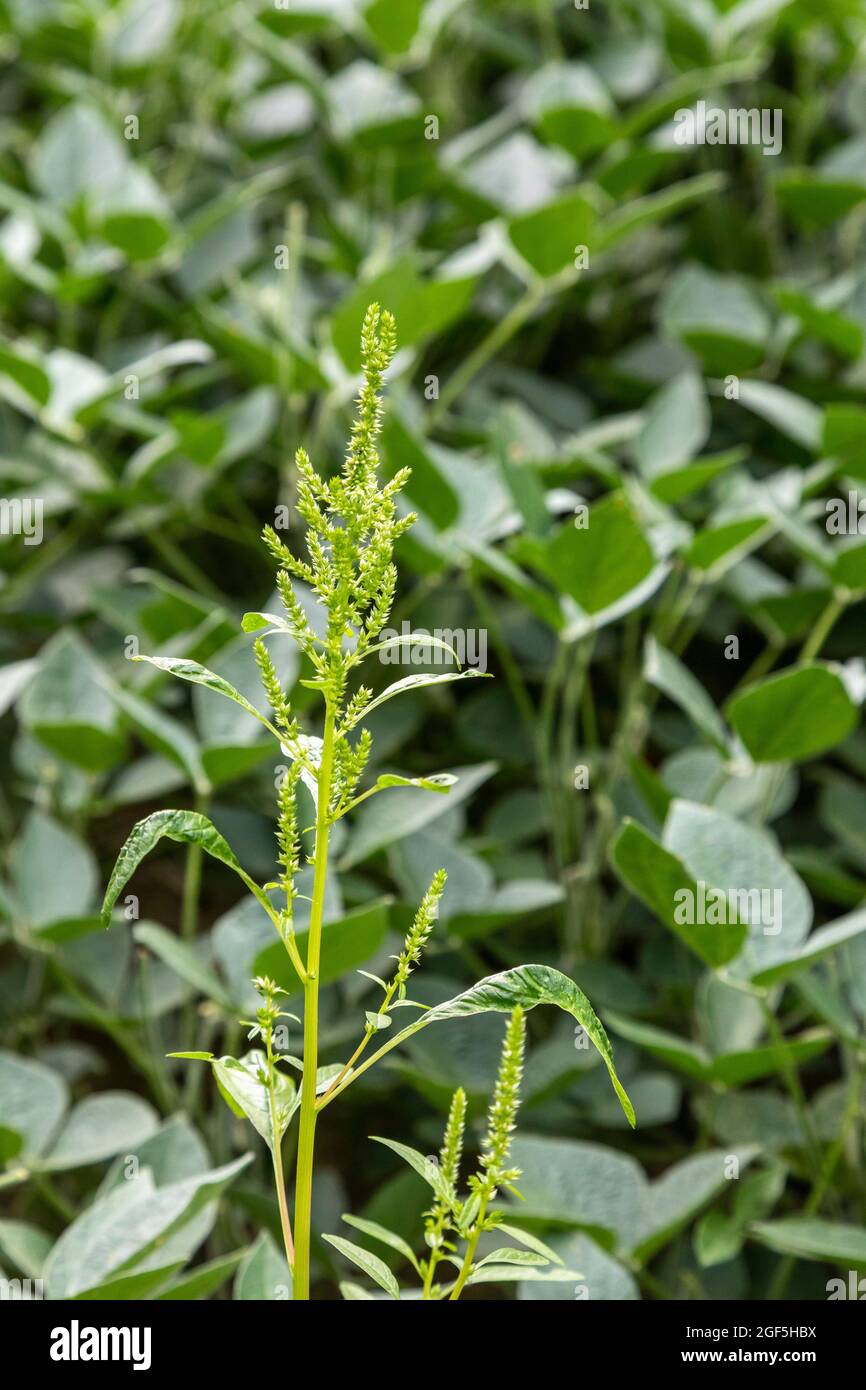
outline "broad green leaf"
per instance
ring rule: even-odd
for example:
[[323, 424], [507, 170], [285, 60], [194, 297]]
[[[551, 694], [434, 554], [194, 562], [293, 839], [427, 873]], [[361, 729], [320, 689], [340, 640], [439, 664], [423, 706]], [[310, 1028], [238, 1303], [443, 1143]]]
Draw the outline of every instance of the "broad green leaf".
[[102, 1161], [119, 1153], [128, 1153], [157, 1131], [158, 1118], [151, 1106], [138, 1097], [124, 1092], [113, 1091], [96, 1093], [84, 1099], [72, 1109], [55, 1141], [39, 1161], [38, 1169], [56, 1171], [75, 1168]]
[[[319, 979], [323, 985], [339, 979], [374, 957], [384, 940], [389, 918], [389, 900], [379, 900], [354, 910], [338, 920], [325, 923], [322, 931]], [[302, 984], [282, 943], [274, 941], [256, 955], [250, 974], [269, 976], [291, 995], [301, 992]], [[308, 931], [299, 931], [296, 938], [301, 959], [306, 960]]]
[[[49, 1255], [44, 1272], [48, 1297], [55, 1299], [75, 1299], [104, 1287], [107, 1282], [134, 1276], [141, 1263], [166, 1245], [173, 1233], [193, 1220], [206, 1204], [214, 1200], [252, 1160], [251, 1153], [227, 1165], [156, 1188], [148, 1169], [90, 1205], [66, 1228]], [[150, 1282], [164, 1282], [158, 1272], [150, 1274]], [[166, 1269], [173, 1271], [177, 1264], [166, 1256]]]
[[806, 399], [772, 382], [746, 379], [740, 381], [737, 398], [742, 405], [765, 420], [805, 449], [816, 451], [820, 447], [822, 418], [820, 409]]
[[725, 1190], [734, 1174], [738, 1175], [757, 1155], [757, 1146], [728, 1152], [718, 1149], [695, 1155], [673, 1165], [659, 1178], [647, 1185], [644, 1193], [641, 1218], [632, 1247], [633, 1253], [642, 1261], [648, 1260], [719, 1193]]
[[52, 1237], [34, 1225], [20, 1220], [1, 1220], [0, 1225], [0, 1254], [26, 1277], [33, 1279], [41, 1277], [44, 1261], [52, 1245]]
[[734, 920], [719, 924], [682, 920], [681, 904], [689, 901], [697, 903], [700, 896], [698, 886], [683, 862], [634, 822], [626, 818], [612, 845], [611, 859], [621, 879], [687, 947], [714, 969], [724, 965], [738, 955], [747, 937], [748, 927], [734, 915]]
[[192, 984], [195, 989], [216, 1002], [223, 1009], [229, 1012], [236, 1012], [236, 1006], [217, 976], [202, 959], [192, 945], [155, 923], [143, 922], [133, 927], [133, 935], [137, 943], [151, 951], [181, 978]]
[[207, 795], [211, 789], [202, 762], [201, 750], [196, 740], [186, 727], [154, 704], [113, 682], [107, 682], [106, 687], [117, 705], [139, 730], [145, 742], [182, 769], [199, 795]]
[[631, 1157], [599, 1144], [518, 1132], [512, 1142], [513, 1163], [521, 1169], [519, 1187], [523, 1198], [514, 1211], [520, 1218], [587, 1230], [606, 1248], [629, 1246], [638, 1227], [646, 1182], [641, 1166]]
[[325, 1234], [321, 1237], [361, 1269], [394, 1299], [398, 1300], [400, 1296], [399, 1287], [395, 1278], [384, 1262], [374, 1255], [351, 1242], [340, 1237]]
[[583, 1277], [580, 1272], [562, 1268], [540, 1268], [511, 1263], [488, 1265], [482, 1262], [469, 1277], [466, 1282], [473, 1285], [506, 1282], [530, 1281], [577, 1284]]
[[235, 1301], [287, 1301], [292, 1299], [292, 1277], [284, 1254], [277, 1246], [268, 1232], [262, 1232], [246, 1254], [235, 1278], [233, 1297]]
[[90, 772], [104, 771], [119, 762], [124, 753], [124, 741], [117, 731], [117, 717], [113, 702], [105, 686], [105, 677], [99, 662], [74, 631], [64, 631], [49, 642], [40, 654], [38, 670], [18, 702], [18, 714], [23, 724], [47, 747], [68, 761]]
[[647, 479], [654, 480], [678, 469], [695, 458], [706, 442], [710, 428], [710, 415], [702, 383], [696, 373], [688, 371], [676, 377], [653, 396], [646, 410], [643, 426], [633, 445], [634, 458], [640, 471]]
[[674, 654], [658, 644], [654, 637], [649, 637], [646, 646], [644, 668], [645, 679], [676, 703], [688, 716], [697, 728], [724, 752], [727, 752], [727, 730], [712, 701], [698, 680]]
[[752, 1238], [776, 1251], [803, 1259], [837, 1263], [861, 1268], [866, 1267], [866, 1233], [862, 1226], [844, 1224], [803, 1216], [790, 1216], [779, 1220], [754, 1224], [749, 1232]]
[[26, 818], [13, 851], [13, 884], [17, 901], [28, 925], [41, 931], [55, 923], [86, 917], [92, 909], [98, 882], [98, 870], [94, 855], [83, 841], [41, 811], [34, 809]]
[[715, 272], [702, 265], [690, 265], [677, 272], [668, 284], [661, 308], [661, 321], [667, 334], [679, 338], [701, 357], [708, 371], [719, 376], [746, 371], [763, 361], [770, 329], [770, 320], [758, 297], [741, 277]]
[[25, 1161], [31, 1157], [37, 1157], [46, 1147], [57, 1129], [69, 1102], [68, 1089], [62, 1077], [55, 1071], [37, 1061], [2, 1051], [0, 1055], [0, 1127], [18, 1133], [23, 1139], [20, 1157]]
[[343, 854], [340, 862], [342, 868], [351, 868], [379, 850], [422, 829], [472, 795], [476, 789], [491, 777], [497, 765], [491, 761], [467, 767], [456, 767], [448, 775], [456, 778], [448, 797], [430, 797], [421, 788], [396, 788], [388, 798], [373, 797], [355, 816], [347, 851]]
[[611, 494], [591, 507], [584, 527], [570, 523], [558, 530], [549, 542], [525, 539], [518, 549], [518, 558], [524, 558], [549, 579], [559, 591], [572, 597], [587, 614], [596, 614], [620, 600], [648, 577], [654, 566], [653, 552], [636, 519], [624, 494], [619, 492]]
[[239, 1250], [216, 1258], [198, 1266], [193, 1270], [177, 1279], [156, 1297], [163, 1301], [171, 1301], [178, 1300], [189, 1301], [208, 1298], [224, 1285], [239, 1266], [244, 1257], [245, 1251]]
[[749, 924], [748, 938], [739, 958], [731, 966], [732, 974], [747, 979], [754, 971], [790, 954], [804, 939], [812, 922], [813, 906], [804, 884], [785, 859], [772, 832], [715, 808], [675, 799], [668, 812], [663, 837], [665, 847], [681, 860], [691, 878], [697, 882], [698, 896], [685, 902], [696, 916], [702, 916], [708, 925], [720, 916], [723, 922], [708, 929], [721, 934], [732, 917]]
[[860, 937], [866, 930], [866, 909], [857, 909], [843, 918], [814, 930], [806, 939], [798, 951], [779, 959], [753, 975], [753, 982], [758, 985], [767, 986], [790, 978], [810, 968], [824, 956]]
[[274, 913], [266, 894], [245, 872], [230, 847], [208, 818], [197, 812], [181, 810], [165, 810], [154, 813], [136, 824], [118, 856], [107, 887], [101, 911], [103, 925], [110, 925], [112, 910], [122, 890], [141, 862], [163, 836], [182, 843], [198, 844], [210, 855], [234, 870], [260, 902], [273, 920]]
[[574, 266], [580, 248], [591, 246], [591, 236], [597, 220], [597, 210], [588, 196], [578, 188], [540, 208], [521, 213], [507, 223], [508, 238], [526, 262], [541, 276], [549, 277], [569, 266]]
[[798, 761], [815, 757], [838, 744], [851, 733], [857, 722], [857, 711], [839, 674], [827, 664], [812, 663], [787, 670], [751, 685], [732, 699], [726, 710], [730, 723], [755, 761], [764, 762]]

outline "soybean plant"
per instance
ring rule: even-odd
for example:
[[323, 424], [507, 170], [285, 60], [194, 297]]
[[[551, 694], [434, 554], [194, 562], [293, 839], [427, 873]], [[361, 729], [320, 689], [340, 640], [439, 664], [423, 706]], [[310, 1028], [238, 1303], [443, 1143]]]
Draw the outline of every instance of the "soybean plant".
[[[367, 1014], [357, 1045], [345, 1063], [320, 1067], [318, 1016], [322, 935], [331, 829], [368, 798], [395, 786], [412, 786], [433, 794], [446, 794], [455, 779], [447, 774], [420, 779], [383, 774], [364, 786], [373, 737], [363, 723], [372, 711], [411, 688], [480, 676], [474, 669], [407, 676], [378, 693], [352, 679], [358, 667], [395, 642], [410, 647], [438, 640], [414, 633], [382, 640], [398, 582], [393, 545], [415, 519], [412, 513], [398, 514], [396, 501], [410, 474], [406, 468], [380, 483], [377, 444], [382, 418], [381, 385], [397, 346], [393, 317], [373, 304], [365, 315], [361, 335], [363, 382], [342, 468], [328, 478], [317, 473], [303, 448], [296, 455], [298, 482], [297, 511], [306, 525], [306, 558], [296, 555], [269, 526], [262, 536], [276, 565], [276, 582], [284, 613], [246, 613], [241, 627], [254, 636], [255, 657], [271, 713], [267, 716], [220, 676], [192, 660], [164, 657], [134, 657], [235, 701], [266, 728], [290, 764], [277, 799], [278, 879], [261, 886], [246, 871], [214, 824], [200, 812], [174, 809], [157, 812], [136, 825], [118, 857], [103, 901], [103, 920], [108, 924], [119, 894], [142, 859], [162, 837], [197, 845], [236, 873], [270, 919], [303, 988], [303, 1057], [280, 1056], [273, 1042], [282, 1012], [278, 986], [268, 978], [255, 981], [262, 1002], [255, 1019], [246, 1022], [261, 1045], [240, 1058], [195, 1051], [171, 1054], [210, 1064], [222, 1094], [235, 1112], [248, 1118], [270, 1148], [287, 1259], [292, 1270], [294, 1299], [309, 1298], [311, 1215], [316, 1129], [320, 1114], [392, 1049], [433, 1022], [482, 1012], [526, 1010], [547, 1001], [573, 1014], [601, 1055], [627, 1117], [634, 1124], [633, 1108], [616, 1075], [608, 1036], [584, 994], [571, 979], [545, 965], [525, 965], [488, 977], [452, 999], [421, 1011], [414, 1021], [371, 1050], [372, 1041], [391, 1025], [394, 1010], [413, 1007], [406, 986], [435, 924], [446, 875], [437, 872], [417, 911], [390, 981], [377, 981], [383, 996]], [[304, 732], [288, 701], [263, 637], [294, 641], [308, 660], [310, 675], [300, 682], [322, 698], [321, 735]], [[293, 917], [300, 852], [298, 799], [302, 784], [314, 802], [313, 886], [305, 954], [299, 948]], [[486, 1188], [481, 1181], [460, 1216], [453, 1206], [434, 1219], [467, 1239], [468, 1266], [455, 1285], [458, 1295], [468, 1276], [491, 1195], [502, 1176]], [[282, 1168], [281, 1141], [296, 1111], [299, 1119], [292, 1233]], [[308, 585], [326, 616], [321, 633], [314, 631], [294, 583]], [[300, 1070], [299, 1087], [284, 1066]]]

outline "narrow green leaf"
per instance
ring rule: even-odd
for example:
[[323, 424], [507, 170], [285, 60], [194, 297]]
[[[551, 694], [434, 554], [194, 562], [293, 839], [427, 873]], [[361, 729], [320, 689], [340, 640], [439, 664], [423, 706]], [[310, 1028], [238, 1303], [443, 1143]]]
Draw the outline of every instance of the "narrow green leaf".
[[399, 1301], [400, 1293], [396, 1279], [383, 1261], [362, 1248], [340, 1237], [325, 1234], [322, 1238], [360, 1268], [394, 1299]]

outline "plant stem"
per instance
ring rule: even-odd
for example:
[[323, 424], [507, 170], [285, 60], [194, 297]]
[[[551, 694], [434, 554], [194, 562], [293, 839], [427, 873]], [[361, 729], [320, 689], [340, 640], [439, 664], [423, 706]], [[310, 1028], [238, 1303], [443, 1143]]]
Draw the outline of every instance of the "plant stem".
[[316, 1117], [316, 1083], [317, 1073], [319, 968], [327, 866], [332, 767], [334, 750], [335, 716], [330, 706], [326, 714], [318, 779], [314, 878], [306, 964], [303, 1067], [295, 1193], [295, 1231], [296, 1249], [293, 1280], [294, 1300], [309, 1300], [309, 1274], [312, 1185]]
[[266, 1039], [267, 1047], [269, 1103], [272, 1139], [272, 1153], [274, 1176], [284, 1244], [288, 1266], [292, 1270], [295, 1262], [294, 1249], [286, 1196], [282, 1159], [282, 1136], [280, 1132], [275, 1093], [275, 1066], [273, 1052], [273, 1035], [270, 1029]]
[[453, 401], [457, 399], [478, 373], [514, 335], [531, 315], [544, 296], [545, 290], [542, 280], [528, 286], [506, 315], [495, 323], [487, 334], [464, 360], [460, 367], [442, 389], [440, 396], [431, 409], [427, 418], [427, 432], [431, 432], [446, 413]]
[[799, 660], [804, 663], [812, 660], [817, 657], [832, 629], [845, 607], [845, 603], [838, 593], [834, 593], [802, 648], [800, 653]]
[[465, 1255], [457, 1280], [451, 1292], [449, 1301], [454, 1301], [458, 1299], [470, 1273], [475, 1254], [481, 1233], [489, 1195], [485, 1194], [481, 1201], [473, 1231], [469, 1238]]

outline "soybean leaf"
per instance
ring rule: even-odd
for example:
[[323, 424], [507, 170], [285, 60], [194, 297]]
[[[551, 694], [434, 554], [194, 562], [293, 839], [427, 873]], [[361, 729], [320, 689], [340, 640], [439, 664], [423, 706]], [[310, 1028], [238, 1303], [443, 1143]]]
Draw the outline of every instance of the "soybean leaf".
[[133, 934], [137, 943], [148, 948], [178, 975], [227, 1011], [232, 1012], [236, 1006], [216, 975], [203, 961], [193, 947], [175, 934], [154, 923], [142, 922], [134, 927]]
[[678, 704], [699, 730], [705, 734], [722, 752], [727, 752], [727, 730], [712, 701], [697, 679], [675, 655], [658, 644], [651, 636], [647, 641], [644, 666], [644, 678]]
[[813, 663], [785, 671], [749, 686], [729, 703], [727, 713], [731, 724], [756, 762], [798, 761], [814, 757], [835, 746], [850, 734], [857, 722], [857, 710], [840, 675], [828, 665]]
[[800, 1258], [866, 1267], [866, 1231], [861, 1227], [800, 1216], [791, 1216], [774, 1221], [756, 1224], [749, 1229], [752, 1238], [774, 1250]]

